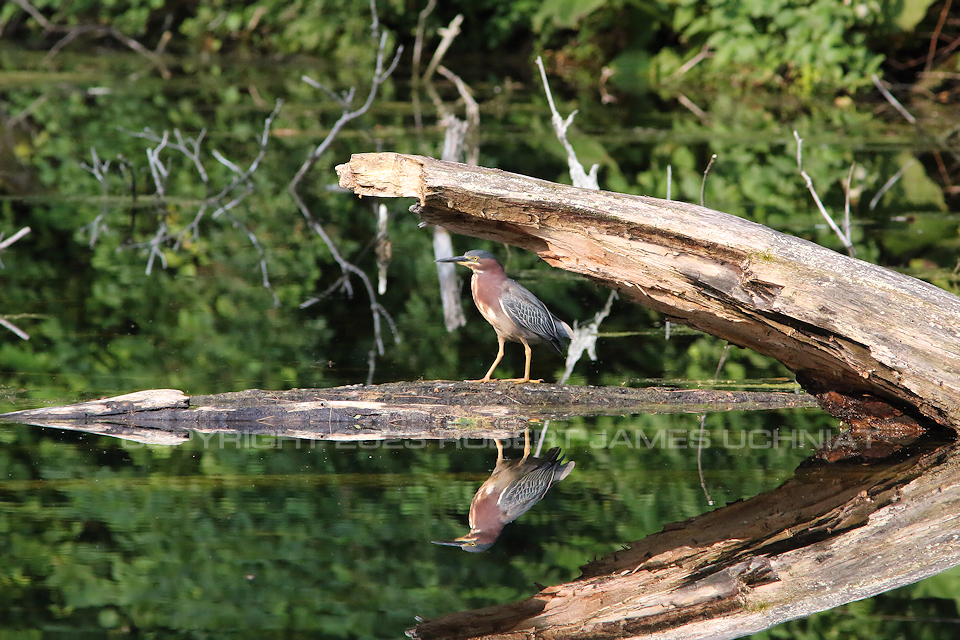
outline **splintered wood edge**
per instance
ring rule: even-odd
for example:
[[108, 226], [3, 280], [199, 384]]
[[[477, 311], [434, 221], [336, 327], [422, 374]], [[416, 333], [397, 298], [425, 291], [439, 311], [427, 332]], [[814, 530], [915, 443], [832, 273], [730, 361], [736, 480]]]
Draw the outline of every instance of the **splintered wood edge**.
[[422, 206], [425, 200], [425, 186], [423, 172], [423, 162], [428, 159], [422, 157], [395, 153], [362, 153], [352, 155], [350, 162], [336, 166], [340, 186], [350, 190], [360, 196], [399, 197], [408, 197], [417, 198]]
[[38, 416], [53, 418], [76, 418], [90, 416], [112, 415], [170, 408], [186, 408], [189, 403], [189, 397], [179, 390], [171, 389], [158, 389], [141, 391], [103, 399], [56, 407], [34, 409], [0, 414], [0, 418], [28, 418]]

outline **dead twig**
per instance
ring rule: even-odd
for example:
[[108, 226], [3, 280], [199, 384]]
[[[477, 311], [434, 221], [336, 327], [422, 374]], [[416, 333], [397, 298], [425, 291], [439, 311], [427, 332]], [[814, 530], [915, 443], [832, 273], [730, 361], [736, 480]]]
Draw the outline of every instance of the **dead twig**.
[[702, 50], [667, 77], [668, 79], [677, 76], [682, 76], [704, 59], [711, 57], [715, 54], [711, 50], [710, 52], [708, 45], [704, 44], [701, 49]]
[[442, 38], [424, 74], [423, 78], [424, 82], [428, 82], [440, 64], [445, 54], [460, 31], [460, 27], [464, 19], [462, 14], [458, 14], [446, 28], [437, 29]]
[[15, 334], [19, 337], [24, 340], [30, 340], [30, 335], [23, 331], [18, 327], [4, 318], [5, 317], [0, 316], [0, 325], [6, 328]]
[[681, 93], [677, 95], [678, 101], [686, 108], [696, 115], [704, 124], [709, 124], [709, 117], [707, 113], [701, 109], [691, 100], [684, 94]]
[[[460, 120], [448, 106], [443, 103], [432, 82], [428, 78], [426, 88], [440, 116], [440, 123], [445, 129], [444, 145], [441, 154], [441, 159], [459, 162], [463, 159], [467, 164], [476, 165], [479, 160], [479, 146], [476, 142], [480, 121], [479, 107], [472, 95], [471, 91], [461, 78], [442, 65], [438, 65], [437, 71], [456, 86], [465, 106], [466, 120]], [[460, 293], [460, 284], [453, 263], [436, 263], [446, 330], [452, 331], [466, 324]], [[456, 255], [453, 249], [451, 234], [442, 226], [433, 226], [433, 243], [435, 258], [441, 258]]]
[[593, 165], [588, 175], [578, 159], [572, 145], [567, 138], [567, 131], [578, 111], [574, 110], [566, 119], [562, 118], [556, 108], [547, 78], [542, 59], [539, 55], [536, 60], [539, 69], [552, 116], [551, 120], [557, 137], [566, 150], [569, 169], [574, 186], [596, 190], [599, 190], [598, 179], [599, 164]]
[[108, 229], [103, 221], [109, 211], [106, 201], [110, 189], [109, 180], [109, 173], [111, 161], [101, 161], [98, 156], [95, 148], [90, 148], [92, 164], [80, 163], [81, 168], [91, 173], [97, 180], [101, 186], [101, 191], [102, 203], [100, 212], [92, 222], [88, 225], [81, 227], [81, 234], [84, 230], [89, 229], [91, 238], [89, 245], [92, 248], [95, 244], [101, 232], [106, 232]]
[[936, 51], [938, 41], [952, 4], [952, 0], [946, 0], [940, 14], [937, 24], [931, 37], [927, 58], [924, 67], [924, 72], [928, 72], [931, 70]]
[[713, 164], [717, 157], [717, 154], [712, 154], [707, 166], [704, 171], [701, 185], [700, 200], [700, 205], [705, 207], [705, 186], [708, 174]]
[[[18, 231], [8, 238], [4, 238], [4, 233], [0, 231], [0, 254], [13, 244], [31, 232], [31, 228], [28, 226], [22, 228]], [[30, 336], [4, 317], [0, 315], [0, 325], [9, 330], [19, 337], [24, 340], [29, 340]], [[5, 268], [1, 260], [0, 262], [0, 268]]]
[[[307, 223], [321, 239], [344, 275], [336, 283], [338, 288], [342, 288], [349, 297], [353, 292], [349, 274], [355, 275], [360, 279], [368, 298], [373, 324], [376, 354], [384, 355], [381, 319], [386, 321], [397, 343], [401, 340], [394, 323], [387, 311], [378, 301], [376, 292], [370, 279], [365, 272], [345, 258], [323, 226], [315, 217], [298, 191], [300, 183], [330, 146], [339, 133], [347, 123], [367, 113], [378, 93], [380, 87], [392, 74], [396, 68], [403, 50], [403, 46], [398, 46], [392, 61], [385, 67], [385, 60], [388, 32], [380, 32], [374, 72], [366, 100], [358, 109], [350, 109], [355, 93], [355, 87], [339, 95], [323, 85], [304, 76], [303, 80], [312, 86], [325, 92], [341, 106], [342, 113], [327, 135], [307, 157], [290, 183], [287, 189]], [[378, 32], [375, 8], [372, 2], [374, 33]], [[371, 378], [375, 365], [375, 357], [369, 368]], [[301, 307], [313, 302], [308, 300]]]
[[581, 326], [574, 320], [573, 335], [566, 358], [565, 369], [558, 383], [563, 385], [568, 380], [575, 366], [585, 351], [594, 363], [597, 359], [596, 349], [599, 333], [599, 327], [603, 320], [609, 315], [614, 300], [618, 298], [616, 291], [611, 291], [603, 308], [595, 314], [593, 320], [585, 325]]
[[74, 40], [82, 35], [90, 35], [94, 37], [112, 37], [151, 62], [165, 80], [170, 79], [172, 75], [161, 57], [156, 53], [148, 49], [113, 26], [83, 25], [71, 27], [64, 27], [57, 25], [48, 28], [47, 31], [61, 32], [66, 30], [66, 34], [49, 50], [44, 60], [48, 62], [64, 48]]
[[869, 204], [869, 209], [873, 211], [885, 193], [896, 184], [905, 173], [916, 161], [915, 159], [911, 159], [893, 176], [885, 183], [873, 198]]
[[[28, 226], [22, 228], [13, 235], [8, 238], [4, 239], [4, 234], [0, 232], [0, 252], [1, 252], [26, 235], [31, 232], [31, 228]], [[2, 263], [0, 263], [0, 268], [2, 268]]]
[[876, 74], [872, 74], [872, 79], [875, 85], [885, 98], [897, 111], [901, 113], [908, 122], [912, 124], [916, 124], [916, 119], [884, 86]]
[[838, 226], [831, 216], [826, 210], [821, 200], [814, 187], [812, 179], [803, 169], [802, 164], [802, 140], [799, 136], [798, 132], [794, 130], [794, 136], [797, 143], [797, 160], [798, 168], [816, 204], [819, 211], [840, 240], [851, 257], [856, 257], [856, 251], [849, 236], [845, 234]]
[[424, 37], [425, 37], [426, 21], [429, 16], [434, 10], [438, 0], [429, 0], [427, 6], [421, 11], [419, 15], [414, 45], [411, 76], [413, 90], [412, 95], [415, 128], [418, 133], [422, 131], [422, 115], [420, 105], [420, 97], [419, 88], [421, 79], [420, 76], [420, 69]]
[[[276, 307], [280, 301], [269, 280], [265, 250], [254, 232], [244, 223], [230, 212], [255, 190], [251, 177], [258, 169], [265, 155], [273, 122], [283, 105], [283, 100], [277, 100], [275, 107], [265, 120], [257, 154], [247, 168], [242, 168], [215, 149], [210, 154], [233, 174], [233, 178], [216, 193], [202, 156], [202, 147], [206, 134], [205, 128], [195, 137], [185, 135], [178, 129], [158, 133], [149, 128], [136, 132], [120, 129], [125, 134], [151, 142], [156, 145], [145, 150], [154, 187], [154, 196], [159, 217], [157, 229], [147, 242], [132, 244], [133, 248], [146, 249], [148, 253], [146, 274], [150, 275], [157, 260], [164, 269], [168, 260], [163, 248], [172, 246], [172, 251], [178, 251], [188, 238], [199, 239], [199, 224], [211, 209], [213, 220], [224, 214], [234, 227], [242, 229], [258, 253], [263, 286], [270, 291]], [[179, 153], [192, 165], [204, 186], [205, 194], [192, 221], [179, 231], [172, 231], [166, 222], [166, 207], [164, 203], [173, 160], [171, 152]], [[93, 175], [101, 185], [104, 197], [108, 194], [110, 162], [100, 160], [95, 149], [91, 149], [92, 164], [81, 163], [82, 167]], [[92, 247], [107, 228], [103, 222], [105, 209], [85, 229], [90, 228]], [[118, 164], [122, 173], [126, 171], [124, 160]]]

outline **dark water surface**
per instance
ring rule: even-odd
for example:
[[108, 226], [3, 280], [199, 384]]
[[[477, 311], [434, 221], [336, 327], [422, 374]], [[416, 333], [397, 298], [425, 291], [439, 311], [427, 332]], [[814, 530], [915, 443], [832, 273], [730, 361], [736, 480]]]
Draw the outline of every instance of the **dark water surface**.
[[[93, 633], [105, 629], [209, 634], [314, 632], [355, 637], [396, 637], [415, 623], [414, 616], [433, 617], [455, 610], [519, 599], [536, 593], [535, 583], [556, 583], [577, 578], [579, 565], [661, 529], [663, 525], [710, 510], [697, 469], [698, 416], [681, 414], [588, 419], [574, 423], [552, 422], [548, 444], [560, 446], [577, 469], [532, 510], [510, 526], [487, 554], [470, 554], [429, 542], [465, 534], [468, 503], [497, 460], [494, 443], [481, 440], [320, 442], [238, 434], [196, 434], [178, 447], [150, 446], [82, 433], [15, 425], [0, 426], [0, 529], [3, 533], [6, 628]], [[702, 458], [706, 489], [717, 505], [750, 497], [781, 484], [831, 429], [831, 420], [814, 411], [709, 414]], [[506, 456], [520, 457], [523, 441], [514, 441]]]

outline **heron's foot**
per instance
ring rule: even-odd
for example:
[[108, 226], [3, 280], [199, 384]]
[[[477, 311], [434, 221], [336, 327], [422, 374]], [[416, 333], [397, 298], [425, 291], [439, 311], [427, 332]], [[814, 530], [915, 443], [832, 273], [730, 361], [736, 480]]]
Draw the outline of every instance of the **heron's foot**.
[[543, 379], [518, 378], [513, 379], [508, 379], [502, 380], [506, 382], [511, 382], [515, 384], [521, 384], [525, 383], [538, 384], [543, 382]]
[[464, 382], [476, 383], [493, 382], [498, 382], [498, 380], [492, 379], [490, 377], [486, 377], [481, 379], [468, 380], [464, 380]]

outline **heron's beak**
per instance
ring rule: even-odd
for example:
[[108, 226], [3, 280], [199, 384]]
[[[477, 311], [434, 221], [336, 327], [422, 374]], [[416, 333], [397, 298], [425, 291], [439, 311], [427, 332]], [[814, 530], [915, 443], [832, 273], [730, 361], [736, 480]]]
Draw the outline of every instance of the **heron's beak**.
[[433, 544], [448, 546], [455, 546], [459, 547], [464, 551], [475, 553], [483, 552], [490, 548], [495, 540], [489, 542], [479, 543], [476, 537], [471, 533], [453, 540], [443, 541], [432, 541]]
[[440, 263], [458, 263], [458, 264], [466, 262], [469, 259], [464, 255], [460, 255], [462, 256], [457, 256], [442, 258], [435, 260], [435, 262]]
[[439, 541], [431, 541], [431, 543], [439, 545], [447, 546], [451, 546], [462, 547], [466, 544], [472, 541], [464, 536], [456, 539], [451, 540]]

